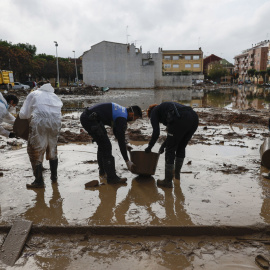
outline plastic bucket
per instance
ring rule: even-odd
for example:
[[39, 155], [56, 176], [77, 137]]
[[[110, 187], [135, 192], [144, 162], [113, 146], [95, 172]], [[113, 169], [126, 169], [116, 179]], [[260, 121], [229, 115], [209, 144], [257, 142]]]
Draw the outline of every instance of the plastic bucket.
[[26, 140], [28, 140], [29, 130], [29, 123], [27, 119], [20, 119], [19, 116], [19, 114], [15, 120], [13, 127], [13, 130], [17, 136]]
[[260, 148], [261, 164], [265, 167], [269, 169], [270, 169], [270, 138], [268, 137], [266, 138], [265, 138], [263, 143]]
[[132, 173], [140, 175], [146, 175], [144, 176], [150, 175], [154, 175], [157, 165], [159, 157], [159, 154], [157, 153], [152, 152], [148, 153], [145, 153], [145, 151], [131, 151], [130, 154], [130, 158], [132, 162], [136, 165], [132, 169]]

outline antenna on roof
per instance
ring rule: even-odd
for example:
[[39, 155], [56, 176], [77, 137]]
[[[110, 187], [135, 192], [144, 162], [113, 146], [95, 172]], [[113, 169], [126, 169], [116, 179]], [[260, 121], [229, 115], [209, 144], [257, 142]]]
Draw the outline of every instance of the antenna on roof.
[[133, 41], [136, 48], [136, 42], [138, 41], [142, 41], [140, 40], [135, 40]]
[[127, 43], [128, 45], [128, 38], [130, 35], [128, 33], [128, 24], [126, 28], [126, 33]]

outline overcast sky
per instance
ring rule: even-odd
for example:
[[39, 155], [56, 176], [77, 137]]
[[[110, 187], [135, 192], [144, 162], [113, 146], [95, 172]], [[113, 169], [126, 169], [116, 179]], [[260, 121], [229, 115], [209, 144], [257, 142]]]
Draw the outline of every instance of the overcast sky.
[[121, 43], [135, 43], [137, 47], [142, 46], [143, 52], [157, 53], [160, 46], [164, 50], [193, 50], [201, 47], [205, 55], [215, 54], [232, 62], [235, 55], [261, 41], [270, 39], [270, 0], [264, 0], [170, 0], [76, 0], [0, 0], [0, 7], [1, 12], [0, 21], [0, 39], [13, 43], [29, 43], [37, 47], [37, 54], [42, 53], [54, 56], [56, 51], [54, 41], [58, 41], [58, 57], [74, 57], [73, 49], [77, 58], [92, 47], [91, 46], [104, 40]]

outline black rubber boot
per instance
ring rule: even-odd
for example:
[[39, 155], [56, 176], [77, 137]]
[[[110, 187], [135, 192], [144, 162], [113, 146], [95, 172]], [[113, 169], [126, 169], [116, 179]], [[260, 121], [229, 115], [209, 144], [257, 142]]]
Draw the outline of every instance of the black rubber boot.
[[121, 178], [116, 175], [115, 166], [115, 162], [114, 157], [110, 157], [103, 160], [104, 167], [107, 175], [107, 183], [110, 184], [119, 184], [117, 183], [124, 184], [127, 180], [127, 178]]
[[51, 178], [52, 182], [57, 182], [58, 177], [57, 176], [58, 160], [59, 159], [55, 159], [53, 160], [49, 160], [50, 167], [51, 173]]
[[30, 184], [26, 184], [26, 187], [29, 188], [44, 188], [45, 186], [42, 173], [42, 164], [40, 164], [35, 166], [35, 181]]
[[174, 177], [176, 180], [180, 180], [180, 174], [182, 166], [183, 166], [184, 158], [182, 158], [176, 157], [175, 160], [175, 164]]
[[159, 186], [171, 188], [173, 187], [172, 181], [173, 177], [173, 174], [174, 164], [165, 164], [165, 179], [163, 180], [157, 180], [157, 185]]
[[104, 167], [102, 156], [102, 152], [98, 151], [97, 154], [97, 158], [99, 169], [99, 177], [103, 179], [105, 179], [107, 177]]

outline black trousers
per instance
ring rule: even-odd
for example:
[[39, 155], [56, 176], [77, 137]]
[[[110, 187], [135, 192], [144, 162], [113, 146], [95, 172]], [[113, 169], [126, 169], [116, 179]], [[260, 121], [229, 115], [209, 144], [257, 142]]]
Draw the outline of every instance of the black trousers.
[[181, 117], [174, 116], [173, 121], [167, 125], [168, 132], [166, 141], [166, 145], [165, 160], [167, 164], [174, 164], [175, 156], [181, 158], [185, 158], [185, 150], [188, 143], [197, 129], [198, 125], [198, 116], [196, 112], [192, 110], [183, 111], [179, 112]]
[[83, 127], [98, 145], [98, 151], [100, 155], [101, 153], [102, 158], [105, 159], [112, 157], [112, 147], [111, 143], [107, 134], [107, 132], [102, 122], [98, 120], [91, 120], [89, 119], [89, 115], [85, 112], [83, 112], [80, 118], [80, 121]]

